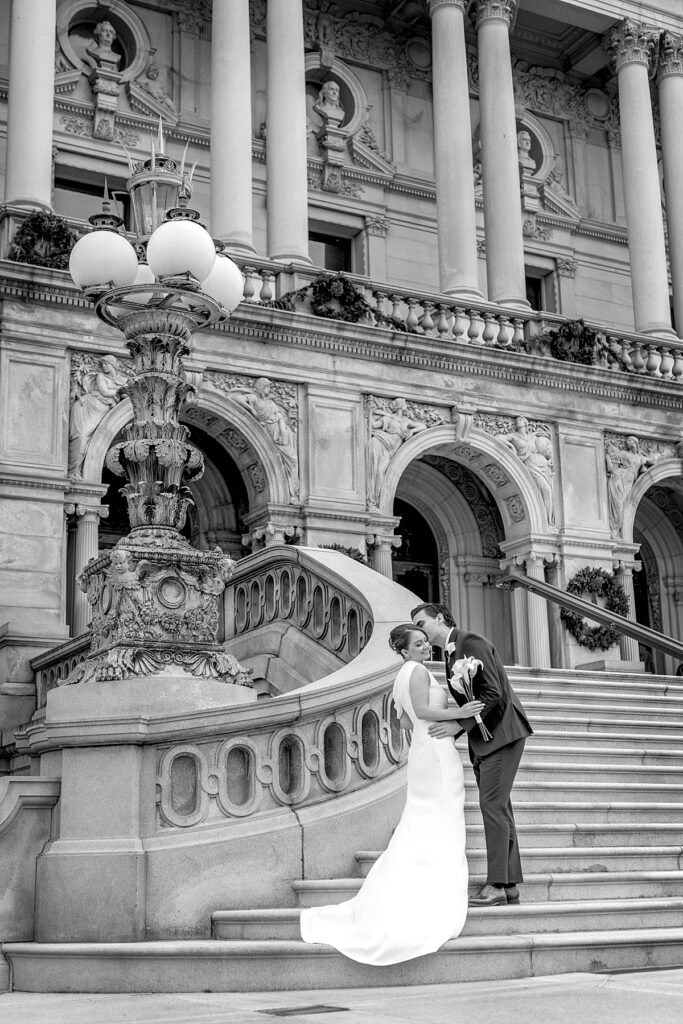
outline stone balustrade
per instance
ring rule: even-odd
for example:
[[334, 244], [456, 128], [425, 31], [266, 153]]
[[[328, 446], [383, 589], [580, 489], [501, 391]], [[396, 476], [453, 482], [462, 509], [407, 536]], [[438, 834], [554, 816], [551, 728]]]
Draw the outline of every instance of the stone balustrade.
[[[544, 353], [535, 350], [534, 340], [548, 330], [555, 330], [568, 319], [552, 313], [508, 308], [481, 301], [466, 304], [438, 294], [393, 287], [350, 274], [345, 274], [365, 299], [369, 308], [365, 319], [360, 322], [366, 326], [378, 326], [450, 343], [518, 352], [536, 356]], [[615, 331], [607, 325], [585, 320], [586, 326], [598, 334], [595, 366], [677, 382], [683, 377], [683, 340], [662, 339], [633, 332]], [[245, 279], [245, 302], [294, 309], [298, 312], [311, 312], [310, 298], [296, 296], [321, 273], [317, 269], [284, 267], [265, 261], [252, 261], [242, 266]]]
[[35, 674], [37, 710], [44, 708], [49, 691], [65, 680], [75, 667], [84, 661], [90, 649], [91, 635], [88, 631], [61, 644], [38, 656], [31, 661], [31, 666]]

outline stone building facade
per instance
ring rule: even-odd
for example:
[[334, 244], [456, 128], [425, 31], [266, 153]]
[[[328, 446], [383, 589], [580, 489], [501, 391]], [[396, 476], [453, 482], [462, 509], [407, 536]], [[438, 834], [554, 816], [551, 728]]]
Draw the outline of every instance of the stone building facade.
[[197, 394], [183, 416], [207, 462], [203, 478], [194, 483], [189, 535], [198, 548], [219, 545], [236, 559], [269, 544], [338, 545], [359, 550], [374, 568], [424, 597], [451, 603], [460, 621], [493, 637], [507, 661], [539, 667], [648, 660], [659, 671], [674, 671], [672, 660], [640, 650], [630, 639], [606, 653], [579, 647], [544, 600], [495, 586], [503, 571], [564, 585], [585, 565], [617, 573], [639, 621], [680, 638], [683, 626], [683, 342], [683, 78], [683, 13], [677, 0], [643, 3], [578, 0], [404, 0], [390, 5], [374, 0], [106, 1], [0, 0], [0, 173], [4, 174], [0, 261], [0, 698], [7, 728], [26, 720], [34, 703], [32, 657], [86, 630], [90, 608], [74, 579], [99, 547], [111, 547], [127, 528], [115, 480], [104, 461], [132, 414], [119, 391], [130, 369], [121, 336], [98, 321], [64, 270], [49, 264], [53, 239], [44, 224], [17, 255], [17, 238], [33, 211], [55, 212], [78, 234], [99, 206], [104, 177], [124, 212], [129, 158], [144, 159], [161, 122], [166, 154], [195, 168], [193, 205], [245, 274], [245, 299], [227, 324], [197, 336], [185, 371]]

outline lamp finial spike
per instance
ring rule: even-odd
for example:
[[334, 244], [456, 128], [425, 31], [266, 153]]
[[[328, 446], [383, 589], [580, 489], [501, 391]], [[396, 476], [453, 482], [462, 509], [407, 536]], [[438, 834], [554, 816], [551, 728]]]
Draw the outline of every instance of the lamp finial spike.
[[164, 154], [164, 146], [163, 125], [162, 118], [160, 114], [159, 118], [158, 137], [158, 154]]

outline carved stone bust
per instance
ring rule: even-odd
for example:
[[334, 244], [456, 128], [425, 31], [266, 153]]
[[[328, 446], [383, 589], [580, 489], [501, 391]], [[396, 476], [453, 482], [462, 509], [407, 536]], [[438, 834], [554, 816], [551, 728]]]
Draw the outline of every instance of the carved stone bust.
[[330, 79], [323, 83], [318, 96], [313, 106], [314, 111], [321, 117], [326, 125], [330, 125], [334, 127], [339, 126], [344, 119], [345, 115], [345, 110], [341, 103], [340, 94], [340, 85], [335, 81]]

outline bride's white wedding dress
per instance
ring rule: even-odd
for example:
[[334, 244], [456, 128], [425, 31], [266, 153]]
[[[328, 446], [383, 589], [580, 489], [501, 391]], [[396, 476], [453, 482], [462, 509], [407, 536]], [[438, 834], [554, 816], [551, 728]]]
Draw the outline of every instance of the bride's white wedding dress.
[[[466, 919], [468, 872], [465, 854], [464, 783], [462, 763], [452, 738], [434, 739], [428, 735], [429, 722], [416, 718], [409, 692], [409, 680], [417, 662], [409, 661], [399, 670], [392, 694], [399, 716], [405, 711], [414, 723], [407, 765], [407, 796], [405, 808], [388, 846], [372, 868], [355, 898], [337, 905], [308, 908], [301, 911], [301, 936], [307, 942], [329, 944], [356, 961], [376, 965], [393, 964], [433, 952], [461, 931]], [[430, 673], [429, 705], [446, 708], [448, 698]]]

